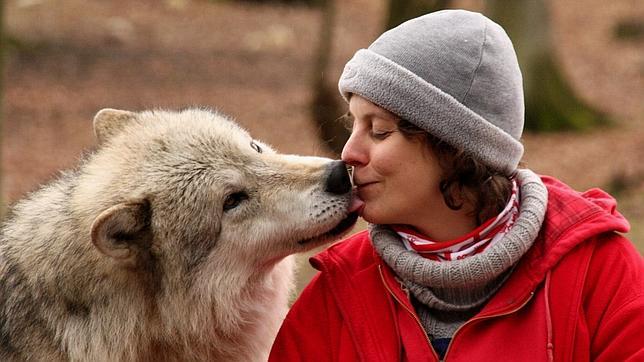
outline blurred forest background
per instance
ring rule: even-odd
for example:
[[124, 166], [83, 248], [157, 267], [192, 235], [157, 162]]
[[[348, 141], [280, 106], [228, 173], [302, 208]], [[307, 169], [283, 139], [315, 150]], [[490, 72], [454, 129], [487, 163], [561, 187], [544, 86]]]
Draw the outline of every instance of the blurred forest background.
[[[4, 208], [38, 185], [56, 176], [57, 170], [75, 165], [83, 151], [94, 147], [91, 119], [98, 110], [107, 107], [134, 110], [204, 106], [215, 108], [233, 116], [257, 138], [275, 146], [280, 152], [335, 157], [345, 135], [333, 122], [346, 108], [337, 94], [336, 83], [343, 66], [356, 50], [367, 46], [386, 29], [423, 12], [448, 7], [481, 11], [504, 26], [515, 43], [524, 73], [527, 103], [524, 165], [540, 173], [554, 175], [579, 190], [600, 186], [618, 198], [620, 211], [631, 221], [632, 230], [628, 235], [644, 253], [644, 4], [639, 0], [398, 0], [220, 1], [195, 0], [0, 0], [2, 73], [1, 195]], [[304, 266], [300, 286], [308, 280], [312, 270]]]

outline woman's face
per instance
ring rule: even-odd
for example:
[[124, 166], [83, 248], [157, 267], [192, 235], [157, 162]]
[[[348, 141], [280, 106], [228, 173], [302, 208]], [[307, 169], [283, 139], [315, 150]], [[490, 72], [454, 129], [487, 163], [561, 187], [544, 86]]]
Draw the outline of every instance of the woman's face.
[[437, 159], [434, 154], [422, 138], [409, 138], [404, 136], [398, 128], [399, 117], [358, 95], [352, 95], [349, 104], [349, 109], [354, 118], [351, 136], [345, 145], [342, 154], [342, 161], [354, 167], [353, 176], [358, 195], [365, 203], [361, 216], [368, 222], [379, 224], [404, 224], [420, 227], [437, 212], [444, 210], [445, 206], [439, 187], [442, 172]]

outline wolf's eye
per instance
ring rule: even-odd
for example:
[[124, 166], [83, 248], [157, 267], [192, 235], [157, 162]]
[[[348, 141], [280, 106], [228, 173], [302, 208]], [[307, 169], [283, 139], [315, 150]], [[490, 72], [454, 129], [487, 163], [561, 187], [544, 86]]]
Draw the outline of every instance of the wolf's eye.
[[262, 149], [258, 144], [253, 141], [252, 140], [250, 144], [253, 149], [259, 153], [262, 153]]
[[243, 201], [248, 199], [248, 195], [246, 192], [240, 191], [241, 192], [236, 192], [229, 195], [228, 195], [223, 204], [223, 208], [224, 212], [228, 211], [237, 207]]

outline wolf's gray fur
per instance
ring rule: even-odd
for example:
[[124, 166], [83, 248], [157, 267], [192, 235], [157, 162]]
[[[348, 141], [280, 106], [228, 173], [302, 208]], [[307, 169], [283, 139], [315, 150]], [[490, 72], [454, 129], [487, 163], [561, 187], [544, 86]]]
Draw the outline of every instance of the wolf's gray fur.
[[174, 112], [157, 111], [137, 113], [107, 109], [98, 113], [93, 121], [99, 147], [75, 170], [63, 173], [58, 179], [16, 203], [4, 224], [0, 241], [0, 361], [37, 360], [110, 361], [127, 360], [265, 360], [275, 334], [285, 314], [292, 281], [293, 253], [308, 250], [342, 234], [355, 216], [348, 214], [351, 190], [342, 184], [329, 193], [329, 167], [342, 167], [324, 158], [280, 155], [250, 136], [222, 114], [196, 109]]

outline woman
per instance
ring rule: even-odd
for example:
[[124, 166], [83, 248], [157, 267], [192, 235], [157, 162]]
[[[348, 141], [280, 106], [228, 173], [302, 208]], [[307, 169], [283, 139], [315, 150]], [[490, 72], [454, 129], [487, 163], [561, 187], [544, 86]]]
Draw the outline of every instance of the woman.
[[519, 140], [522, 132], [524, 107], [521, 76], [512, 44], [502, 28], [480, 14], [450, 9], [415, 18], [383, 34], [367, 49], [359, 50], [347, 64], [338, 85], [349, 106], [353, 129], [341, 157], [352, 168], [358, 197], [365, 203], [360, 215], [371, 224], [369, 230], [357, 234], [314, 257], [310, 262], [320, 271], [302, 293], [287, 316], [272, 349], [271, 361], [313, 360], [374, 361], [592, 360], [644, 360], [644, 262], [630, 242], [619, 234], [628, 231], [629, 224], [615, 209], [615, 199], [597, 189], [580, 194], [551, 177], [541, 177], [517, 166], [524, 150]]

